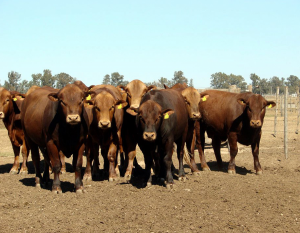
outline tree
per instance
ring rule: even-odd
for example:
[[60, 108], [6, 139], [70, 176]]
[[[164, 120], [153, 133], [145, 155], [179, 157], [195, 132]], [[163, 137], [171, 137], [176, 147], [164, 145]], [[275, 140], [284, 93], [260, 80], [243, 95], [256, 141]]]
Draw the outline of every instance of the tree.
[[232, 85], [236, 85], [236, 87], [241, 88], [242, 91], [245, 91], [247, 87], [247, 84], [244, 79], [241, 75], [237, 75], [231, 74], [228, 76], [228, 80], [231, 86]]
[[284, 81], [282, 81], [279, 77], [275, 76], [274, 75], [271, 79], [270, 77], [269, 83], [273, 94], [274, 93], [275, 95], [277, 88], [278, 86], [279, 88], [279, 93], [284, 93]]
[[259, 84], [259, 88], [258, 88], [260, 93], [258, 94], [266, 94], [270, 93], [270, 86], [268, 80], [265, 78], [264, 78], [260, 80]]
[[289, 92], [291, 94], [296, 93], [297, 89], [300, 85], [300, 81], [298, 77], [293, 75], [290, 75], [287, 79], [286, 85], [288, 86]]
[[30, 86], [36, 85], [37, 86], [41, 86], [41, 82], [42, 74], [40, 73], [36, 74], [32, 74], [31, 77], [32, 75], [32, 80], [29, 82]]
[[177, 83], [187, 83], [188, 81], [189, 80], [185, 77], [184, 76], [182, 71], [175, 71], [174, 74], [174, 78], [172, 80], [173, 84], [172, 82], [173, 85]]
[[106, 84], [111, 84], [111, 82], [110, 75], [108, 74], [106, 74], [103, 79], [103, 82], [101, 83]]
[[229, 83], [228, 76], [224, 73], [218, 72], [213, 74], [212, 73], [210, 80], [211, 78], [211, 80], [210, 84], [212, 88], [217, 89], [228, 89], [229, 87]]
[[258, 94], [260, 93], [259, 84], [261, 80], [259, 76], [254, 73], [252, 73], [250, 74], [250, 78], [252, 81], [252, 90], [253, 88], [252, 92]]
[[8, 81], [5, 81], [4, 86], [7, 90], [14, 91], [19, 91], [20, 85], [19, 83], [21, 78], [21, 74], [17, 73], [19, 72], [12, 71], [8, 73]]
[[27, 80], [23, 80], [19, 85], [19, 90], [17, 90], [21, 93], [26, 93], [31, 86], [28, 84], [30, 84]]
[[189, 85], [190, 87], [194, 87], [193, 83], [193, 79], [190, 79]]
[[57, 89], [61, 89], [62, 88], [68, 84], [73, 83], [75, 80], [75, 78], [71, 77], [69, 74], [61, 72], [61, 73], [58, 74], [54, 76], [54, 77], [56, 81], [56, 87]]
[[124, 78], [124, 76], [119, 74], [118, 72], [115, 72], [111, 74], [111, 82], [110, 84], [114, 86], [123, 85], [127, 85], [128, 82], [123, 80]]
[[52, 76], [51, 70], [47, 69], [45, 69], [44, 71], [43, 69], [43, 74], [41, 78], [41, 86], [46, 86], [53, 87], [54, 89], [55, 85], [55, 82], [56, 80], [54, 76]]

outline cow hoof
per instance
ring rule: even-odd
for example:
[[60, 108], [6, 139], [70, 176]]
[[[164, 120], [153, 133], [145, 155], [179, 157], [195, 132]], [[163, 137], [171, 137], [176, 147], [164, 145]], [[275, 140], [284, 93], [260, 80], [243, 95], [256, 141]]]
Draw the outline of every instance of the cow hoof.
[[228, 170], [228, 174], [236, 174], [236, 171], [234, 170]]
[[201, 176], [200, 171], [194, 171], [196, 172], [192, 172], [192, 175], [196, 176], [200, 176], [200, 174]]
[[28, 170], [20, 170], [19, 175], [24, 175], [28, 174]]
[[202, 171], [210, 171], [210, 168], [209, 167], [206, 167], [202, 168]]
[[83, 180], [86, 181], [91, 181], [92, 179], [91, 175], [84, 174], [86, 175], [83, 176]]
[[53, 194], [62, 194], [62, 190], [58, 188], [54, 189], [52, 191]]
[[263, 174], [262, 170], [260, 170], [255, 173], [258, 175], [262, 175]]
[[66, 173], [66, 169], [61, 169], [60, 174], [65, 174]]
[[182, 176], [177, 179], [180, 181], [185, 182], [186, 181], [186, 177], [184, 176]]
[[147, 187], [151, 187], [152, 185], [152, 183], [151, 182], [147, 182]]
[[109, 178], [109, 182], [113, 182], [117, 180], [117, 178], [111, 177]]
[[34, 186], [38, 189], [41, 189], [41, 187], [40, 183], [39, 183]]
[[10, 174], [14, 174], [12, 175], [18, 174], [18, 171], [16, 170], [10, 170]]
[[76, 190], [76, 194], [82, 194], [87, 192], [84, 188], [80, 188]]
[[166, 184], [167, 191], [168, 190], [174, 189], [174, 184], [170, 183], [172, 184], [168, 183], [169, 184]]

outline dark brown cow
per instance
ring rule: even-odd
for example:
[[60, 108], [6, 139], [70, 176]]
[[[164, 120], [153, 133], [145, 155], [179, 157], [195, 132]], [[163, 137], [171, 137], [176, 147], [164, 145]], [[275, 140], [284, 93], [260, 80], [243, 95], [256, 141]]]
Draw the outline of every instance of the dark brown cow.
[[122, 98], [120, 92], [114, 87], [110, 85], [100, 85], [92, 88], [90, 93], [91, 99], [86, 101], [92, 109], [93, 120], [90, 126], [89, 137], [92, 142], [89, 144], [91, 149], [87, 166], [85, 173], [85, 179], [89, 179], [91, 176], [91, 166], [90, 164], [93, 159], [95, 159], [94, 164], [98, 167], [98, 155], [99, 145], [101, 148], [101, 153], [104, 159], [104, 170], [109, 173], [109, 181], [114, 181], [117, 177], [116, 166], [117, 166], [116, 162], [117, 154], [121, 141], [121, 130], [123, 122], [123, 117], [124, 113], [123, 109], [127, 104]]
[[212, 138], [212, 143], [219, 168], [222, 169], [222, 161], [220, 151], [220, 145], [222, 141], [228, 140], [230, 147], [230, 159], [228, 169], [228, 173], [235, 174], [235, 158], [238, 151], [237, 142], [238, 142], [244, 145], [251, 145], [254, 162], [254, 168], [257, 174], [262, 174], [262, 169], [259, 160], [259, 145], [262, 132], [261, 128], [263, 124], [266, 108], [273, 108], [276, 104], [272, 101], [266, 101], [261, 95], [250, 93], [239, 93], [241, 94], [212, 90], [202, 92], [200, 96], [207, 95], [211, 96], [205, 101], [200, 103], [200, 109], [202, 117], [200, 128], [201, 129], [196, 131], [197, 135], [197, 143], [201, 148], [198, 153], [203, 153], [204, 144], [205, 142], [204, 134], [207, 130], [208, 137]]
[[51, 165], [54, 176], [52, 188], [52, 192], [57, 193], [62, 193], [59, 178], [61, 167], [61, 163], [59, 154], [60, 150], [65, 156], [70, 157], [73, 153], [73, 166], [75, 173], [75, 185], [76, 193], [81, 193], [85, 191], [83, 187], [81, 176], [82, 160], [82, 156], [85, 146], [85, 142], [88, 131], [87, 117], [83, 105], [83, 101], [86, 97], [87, 93], [83, 92], [79, 87], [73, 84], [68, 84], [63, 88], [56, 92], [48, 88], [41, 88], [34, 91], [25, 98], [22, 107], [21, 118], [22, 126], [24, 130], [25, 138], [32, 152], [32, 157], [36, 172], [36, 187], [40, 187], [41, 177], [39, 164], [40, 160], [38, 147], [47, 149], [44, 152], [46, 164], [44, 175], [44, 179], [47, 183], [49, 179], [49, 165]]
[[154, 85], [146, 86], [142, 81], [138, 80], [133, 80], [125, 86], [119, 85], [121, 86], [117, 86], [125, 91], [121, 93], [123, 100], [127, 100], [128, 106], [124, 109], [126, 109], [126, 113], [124, 114], [124, 118], [122, 130], [122, 141], [123, 149], [125, 153], [125, 162], [124, 166], [126, 169], [125, 175], [125, 179], [129, 180], [131, 179], [132, 171], [134, 164], [134, 159], [136, 165], [138, 165], [136, 159], [135, 160], [136, 154], [137, 136], [137, 132], [135, 119], [136, 111], [140, 106], [140, 103], [143, 96], [152, 89], [156, 88]]
[[24, 95], [17, 92], [10, 92], [4, 88], [0, 88], [0, 119], [2, 119], [5, 126], [8, 131], [8, 135], [11, 142], [15, 157], [13, 166], [10, 171], [11, 174], [17, 174], [19, 169], [19, 156], [21, 147], [22, 145], [22, 151], [23, 161], [22, 166], [19, 173], [22, 174], [27, 174], [28, 172], [27, 166], [27, 162], [29, 151], [26, 144], [24, 140], [24, 134], [21, 126], [20, 115], [20, 109], [23, 99]]
[[[206, 95], [201, 98], [200, 99], [200, 94], [195, 88], [191, 87], [189, 87], [185, 84], [178, 83], [173, 86], [169, 89], [173, 89], [179, 91], [185, 99], [186, 107], [188, 111], [189, 115], [189, 131], [187, 135], [187, 139], [186, 144], [187, 148], [190, 158], [190, 166], [193, 173], [194, 174], [200, 174], [200, 173], [195, 162], [194, 156], [195, 138], [195, 127], [199, 128], [199, 120], [201, 116], [199, 109], [199, 105], [201, 101], [206, 101], [207, 98], [209, 98], [209, 95]], [[209, 168], [206, 162], [205, 157], [200, 153], [199, 153], [201, 164], [202, 169], [205, 170], [209, 170]], [[163, 86], [167, 89], [169, 88], [165, 85]], [[199, 145], [198, 148], [199, 150]]]
[[[185, 180], [185, 175], [183, 167], [183, 150], [188, 130], [188, 112], [185, 106], [184, 100], [178, 91], [169, 89], [164, 90], [153, 90], [147, 93], [142, 99], [140, 107], [138, 111], [137, 119], [138, 129], [138, 143], [144, 155], [146, 168], [146, 175], [147, 185], [150, 185], [152, 180], [150, 171], [152, 165], [153, 159], [157, 162], [159, 159], [160, 171], [160, 176], [166, 178], [166, 182], [167, 188], [173, 188], [173, 177], [171, 171], [173, 148], [173, 143], [177, 143], [177, 154], [179, 161], [179, 180]], [[160, 156], [157, 160], [156, 156]]]

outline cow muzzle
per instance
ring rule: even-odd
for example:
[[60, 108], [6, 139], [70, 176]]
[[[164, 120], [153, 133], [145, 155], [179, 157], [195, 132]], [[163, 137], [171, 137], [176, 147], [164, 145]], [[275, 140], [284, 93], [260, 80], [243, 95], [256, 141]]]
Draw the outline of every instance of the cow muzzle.
[[4, 112], [0, 112], [0, 119], [4, 119], [5, 117], [5, 116]]
[[75, 125], [80, 123], [81, 121], [81, 119], [79, 115], [77, 114], [72, 114], [74, 115], [69, 114], [66, 119], [66, 122], [71, 125]]
[[99, 121], [98, 126], [99, 128], [103, 129], [107, 129], [111, 127], [111, 122], [109, 121]]
[[139, 104], [132, 104], [130, 107], [130, 109], [134, 110], [138, 110], [139, 106]]
[[262, 124], [260, 120], [251, 120], [250, 122], [250, 126], [253, 128], [258, 128], [262, 126]]
[[154, 132], [144, 132], [143, 135], [143, 139], [147, 141], [154, 141], [156, 138], [156, 133]]
[[198, 112], [194, 112], [190, 115], [193, 115], [190, 117], [194, 120], [198, 120], [202, 117], [201, 116], [200, 112], [196, 113]]

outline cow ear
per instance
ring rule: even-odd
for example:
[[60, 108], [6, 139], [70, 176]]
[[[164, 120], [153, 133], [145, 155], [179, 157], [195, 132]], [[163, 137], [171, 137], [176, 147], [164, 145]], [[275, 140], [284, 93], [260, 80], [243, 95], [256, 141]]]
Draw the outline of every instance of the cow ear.
[[118, 100], [115, 105], [116, 108], [118, 109], [122, 109], [128, 105], [128, 103], [126, 101], [122, 100]]
[[146, 92], [148, 92], [153, 89], [154, 90], [158, 89], [157, 88], [155, 85], [151, 85], [146, 88]]
[[27, 96], [25, 94], [19, 93], [13, 93], [15, 94], [11, 94], [11, 97], [13, 100], [14, 101], [21, 99], [23, 99]]
[[96, 94], [94, 91], [87, 91], [89, 92], [85, 92], [84, 95], [85, 100], [90, 100], [94, 98]]
[[175, 111], [171, 109], [167, 109], [163, 111], [162, 114], [162, 115], [164, 119], [168, 119], [170, 115], [172, 115], [174, 112]]
[[237, 99], [237, 101], [240, 105], [245, 106], [247, 105], [245, 100], [241, 98]]
[[209, 97], [209, 95], [203, 95], [205, 96], [200, 96], [201, 100], [201, 102], [205, 102]]
[[134, 116], [136, 116], [138, 113], [138, 111], [130, 108], [127, 108], [126, 112], [131, 115]]
[[272, 108], [276, 106], [276, 103], [272, 101], [267, 101], [267, 103], [266, 107], [268, 108]]
[[48, 96], [48, 98], [52, 101], [58, 101], [58, 93], [50, 93]]
[[88, 87], [89, 92], [95, 85], [92, 85]]
[[164, 83], [164, 88], [167, 89], [169, 89], [169, 87], [165, 84]]

